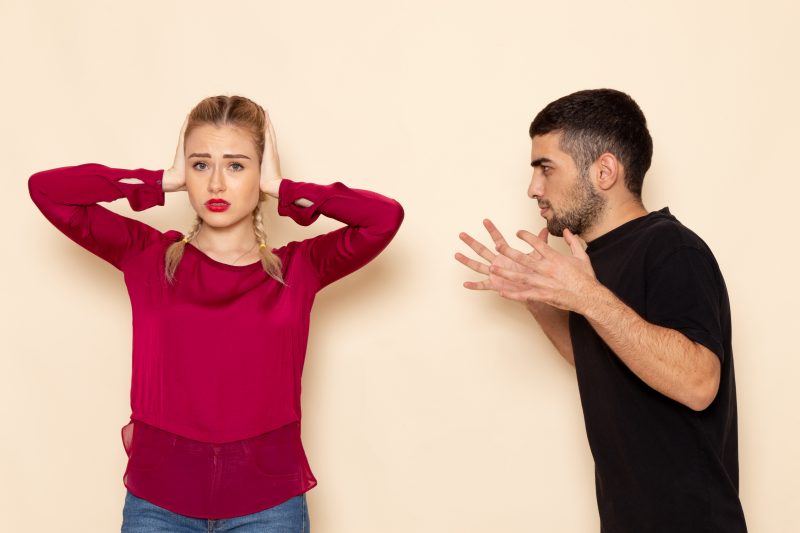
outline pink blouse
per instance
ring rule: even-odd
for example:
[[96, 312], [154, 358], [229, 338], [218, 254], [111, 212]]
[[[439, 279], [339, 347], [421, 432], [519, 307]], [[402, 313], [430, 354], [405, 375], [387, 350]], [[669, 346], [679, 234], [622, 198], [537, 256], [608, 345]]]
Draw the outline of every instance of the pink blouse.
[[[44, 216], [69, 238], [122, 271], [131, 301], [133, 331], [131, 401], [131, 421], [122, 428], [122, 440], [129, 459], [123, 482], [133, 494], [176, 513], [203, 518], [224, 518], [262, 511], [312, 488], [316, 484], [300, 441], [300, 405], [301, 377], [308, 339], [310, 311], [317, 291], [366, 264], [386, 247], [398, 230], [405, 213], [399, 203], [376, 193], [350, 188], [341, 183], [323, 185], [281, 180], [278, 213], [308, 226], [322, 214], [345, 223], [346, 227], [273, 250], [282, 261], [285, 286], [268, 276], [259, 262], [238, 266], [219, 262], [187, 243], [172, 286], [165, 280], [165, 249], [184, 235], [174, 229], [165, 232], [97, 205], [126, 197], [134, 212], [165, 203], [161, 170], [122, 170], [95, 163], [38, 172], [29, 178], [29, 194]], [[304, 208], [293, 203], [303, 197], [314, 204]]]

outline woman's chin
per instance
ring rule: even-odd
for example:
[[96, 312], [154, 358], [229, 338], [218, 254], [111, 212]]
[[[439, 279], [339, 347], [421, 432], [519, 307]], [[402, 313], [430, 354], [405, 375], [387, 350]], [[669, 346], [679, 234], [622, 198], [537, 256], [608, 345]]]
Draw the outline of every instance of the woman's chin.
[[202, 220], [204, 225], [212, 227], [216, 229], [224, 229], [235, 225], [250, 215], [243, 215], [232, 213], [228, 211], [224, 212], [213, 212], [205, 210], [197, 214]]

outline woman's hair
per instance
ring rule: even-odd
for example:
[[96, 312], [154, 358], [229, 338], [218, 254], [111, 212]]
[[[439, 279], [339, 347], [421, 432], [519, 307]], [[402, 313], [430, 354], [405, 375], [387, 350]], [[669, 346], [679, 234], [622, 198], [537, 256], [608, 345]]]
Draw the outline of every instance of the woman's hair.
[[[239, 127], [251, 134], [258, 153], [259, 165], [263, 158], [265, 146], [266, 114], [261, 106], [249, 99], [241, 96], [228, 96], [220, 95], [206, 98], [196, 105], [189, 114], [184, 140], [195, 127], [208, 124], [218, 127], [228, 125]], [[262, 265], [267, 274], [279, 282], [284, 283], [280, 258], [272, 252], [267, 243], [267, 238], [262, 219], [261, 204], [268, 196], [262, 191], [259, 197], [259, 202], [252, 213], [254, 233], [259, 244], [259, 249]], [[186, 243], [193, 239], [203, 224], [202, 218], [197, 214], [192, 227], [183, 240], [175, 242], [167, 248], [165, 256], [165, 275], [170, 284], [174, 282], [176, 269], [183, 255]]]

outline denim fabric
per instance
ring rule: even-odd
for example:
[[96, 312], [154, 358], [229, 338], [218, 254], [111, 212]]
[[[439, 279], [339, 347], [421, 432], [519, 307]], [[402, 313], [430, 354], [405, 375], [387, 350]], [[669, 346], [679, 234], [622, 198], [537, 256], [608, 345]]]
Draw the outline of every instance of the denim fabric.
[[122, 533], [158, 533], [162, 532], [179, 533], [222, 533], [232, 531], [239, 533], [310, 533], [310, 525], [305, 493], [294, 497], [278, 505], [260, 512], [232, 518], [210, 519], [191, 517], [178, 514], [153, 504], [127, 491], [123, 511]]

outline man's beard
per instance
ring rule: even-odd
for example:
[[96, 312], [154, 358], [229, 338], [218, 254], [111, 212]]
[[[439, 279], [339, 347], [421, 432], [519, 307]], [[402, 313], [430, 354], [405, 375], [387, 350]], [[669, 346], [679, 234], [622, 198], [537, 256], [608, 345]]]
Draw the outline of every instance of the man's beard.
[[558, 212], [548, 201], [545, 207], [550, 207], [552, 211], [551, 218], [546, 222], [549, 233], [555, 236], [563, 236], [564, 229], [569, 229], [572, 234], [579, 235], [583, 234], [595, 224], [605, 208], [606, 200], [595, 191], [587, 175], [581, 175], [568, 195], [565, 207]]

